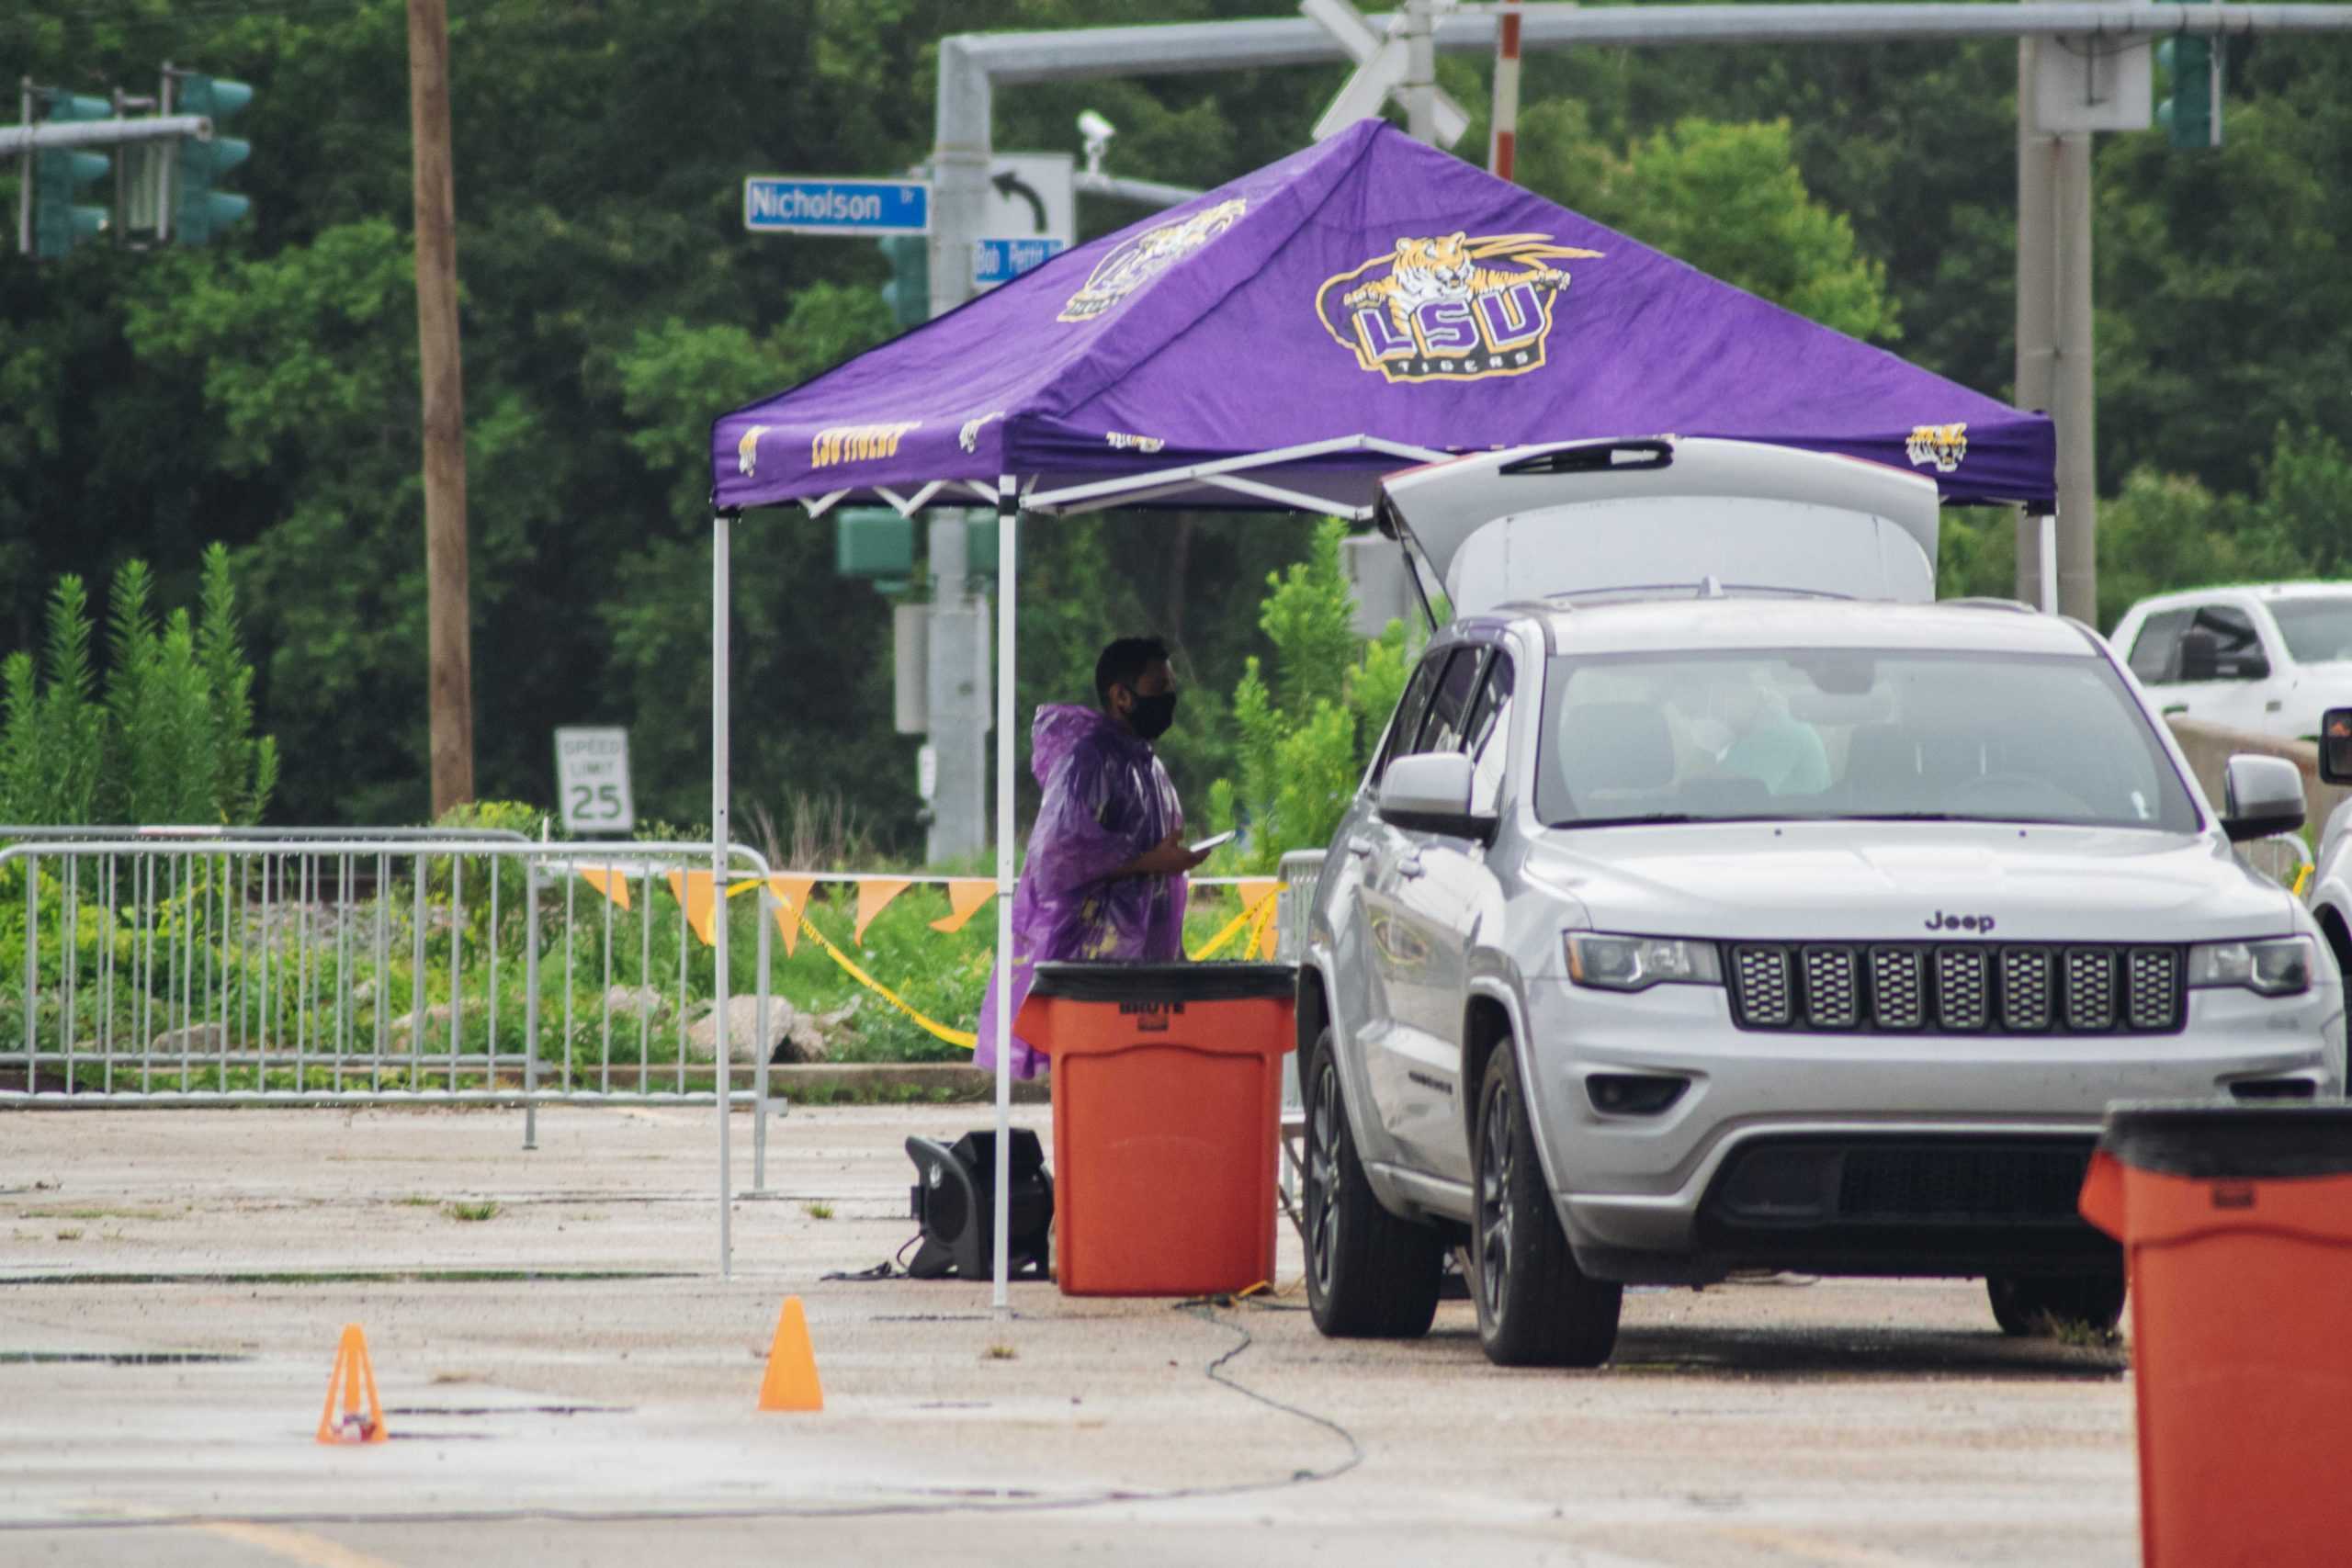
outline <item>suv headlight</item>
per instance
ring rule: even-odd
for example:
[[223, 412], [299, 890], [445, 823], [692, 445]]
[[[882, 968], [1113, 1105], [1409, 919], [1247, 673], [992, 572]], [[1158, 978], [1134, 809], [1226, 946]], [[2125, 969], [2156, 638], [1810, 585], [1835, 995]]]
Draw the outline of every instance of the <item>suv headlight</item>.
[[1618, 991], [1639, 991], [1659, 984], [1673, 983], [1721, 985], [1722, 974], [1717, 946], [1711, 942], [1571, 931], [1565, 937], [1569, 976], [1577, 985]]
[[2312, 983], [2312, 953], [2308, 939], [2301, 935], [2259, 941], [2196, 944], [2189, 949], [2187, 982], [2191, 988], [2242, 987], [2265, 996], [2297, 995], [2309, 989]]

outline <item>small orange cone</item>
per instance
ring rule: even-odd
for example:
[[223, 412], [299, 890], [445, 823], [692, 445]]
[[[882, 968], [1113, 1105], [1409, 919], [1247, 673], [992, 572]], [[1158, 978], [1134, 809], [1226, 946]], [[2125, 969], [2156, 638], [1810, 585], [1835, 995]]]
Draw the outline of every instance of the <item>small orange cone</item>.
[[[353, 1323], [343, 1329], [316, 1440], [322, 1444], [379, 1443], [387, 1441], [388, 1434], [368, 1348], [361, 1327]], [[342, 1414], [336, 1412], [340, 1394]]]
[[769, 1355], [758, 1401], [758, 1408], [763, 1411], [822, 1411], [823, 1395], [800, 1298], [792, 1295], [785, 1299]]

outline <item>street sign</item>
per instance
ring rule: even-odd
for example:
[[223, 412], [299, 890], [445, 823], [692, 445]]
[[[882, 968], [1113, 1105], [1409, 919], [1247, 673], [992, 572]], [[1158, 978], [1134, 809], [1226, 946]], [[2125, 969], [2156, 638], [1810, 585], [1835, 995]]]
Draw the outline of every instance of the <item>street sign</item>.
[[1035, 267], [1068, 248], [1066, 241], [1043, 237], [1024, 239], [983, 239], [975, 243], [974, 283], [983, 288], [1003, 284]]
[[930, 228], [931, 187], [927, 181], [771, 175], [745, 176], [743, 187], [744, 225], [752, 232], [791, 232], [877, 236], [926, 233]]
[[564, 831], [627, 834], [634, 830], [634, 814], [628, 754], [628, 731], [617, 728], [560, 728], [555, 731], [560, 806]]
[[1053, 238], [1067, 245], [1075, 242], [1075, 159], [1069, 153], [1012, 152], [993, 154], [989, 163], [989, 198], [977, 233], [983, 238], [1001, 239]]

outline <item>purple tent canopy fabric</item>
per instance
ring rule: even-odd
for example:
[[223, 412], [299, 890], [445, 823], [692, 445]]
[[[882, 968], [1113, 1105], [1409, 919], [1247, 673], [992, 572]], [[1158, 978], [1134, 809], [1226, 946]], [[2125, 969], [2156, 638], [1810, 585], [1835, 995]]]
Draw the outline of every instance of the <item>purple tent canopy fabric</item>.
[[[729, 511], [841, 495], [973, 505], [1010, 474], [1051, 510], [1058, 490], [1168, 474], [1170, 479], [1121, 503], [1267, 506], [1285, 498], [1252, 494], [1250, 480], [1347, 510], [1365, 506], [1378, 475], [1439, 454], [1592, 437], [1673, 434], [1743, 438], [1847, 455], [1933, 475], [1947, 501], [2047, 502], [2054, 494], [2054, 431], [2045, 415], [2021, 412], [1752, 296], [1371, 119], [1331, 139], [1128, 229], [1077, 248], [951, 313], [786, 392], [722, 416], [713, 426], [714, 504]], [[1223, 486], [1170, 470], [1236, 461]]]

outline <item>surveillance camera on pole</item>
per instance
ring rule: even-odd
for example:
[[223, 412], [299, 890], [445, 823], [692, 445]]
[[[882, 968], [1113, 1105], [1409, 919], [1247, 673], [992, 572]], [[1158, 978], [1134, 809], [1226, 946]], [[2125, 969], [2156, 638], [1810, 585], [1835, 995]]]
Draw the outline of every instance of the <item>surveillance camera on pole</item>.
[[1077, 117], [1077, 127], [1082, 138], [1087, 174], [1099, 175], [1110, 142], [1116, 134], [1115, 127], [1103, 117], [1092, 109], [1086, 109]]

